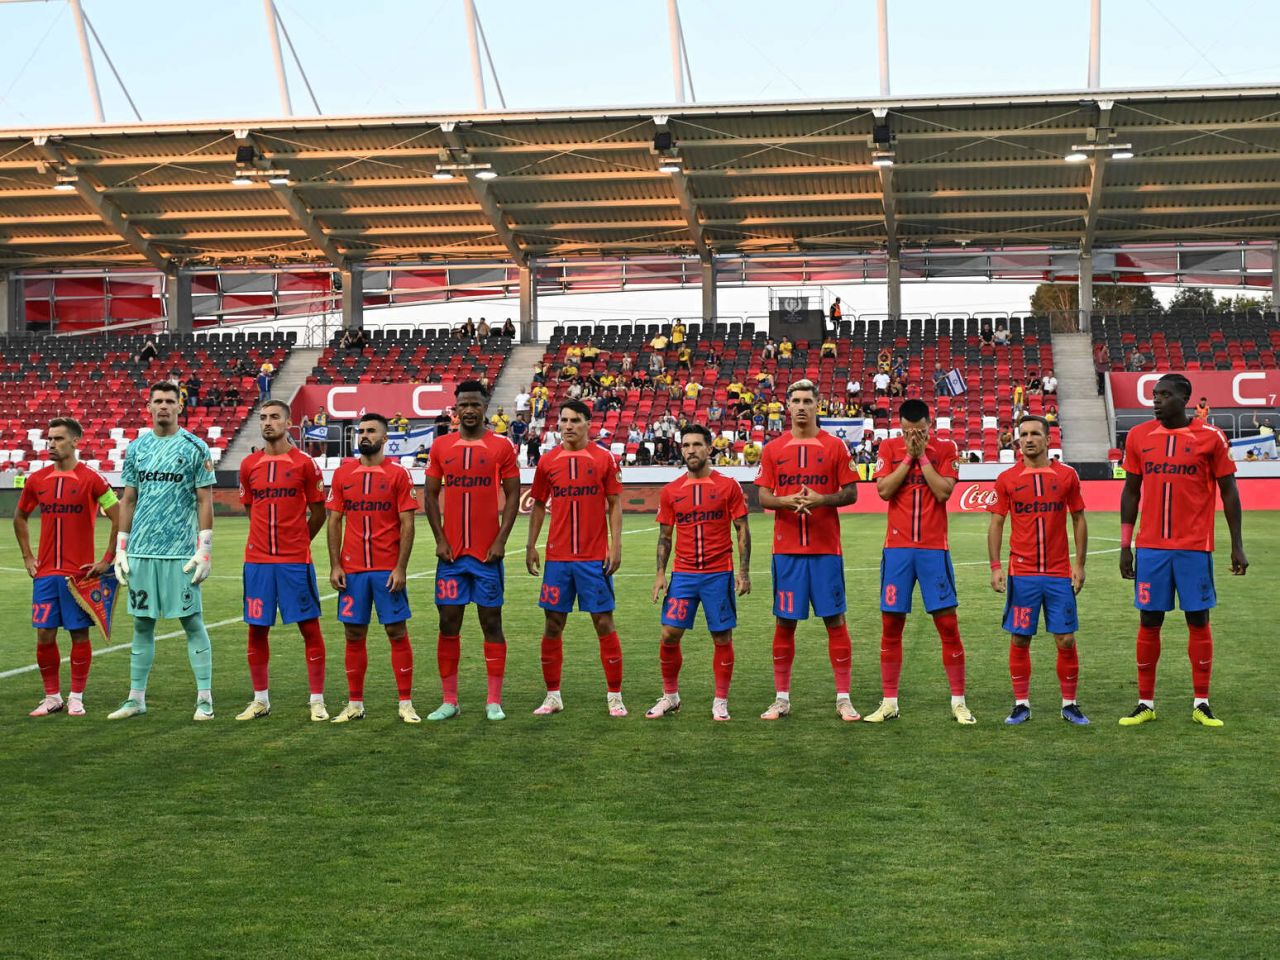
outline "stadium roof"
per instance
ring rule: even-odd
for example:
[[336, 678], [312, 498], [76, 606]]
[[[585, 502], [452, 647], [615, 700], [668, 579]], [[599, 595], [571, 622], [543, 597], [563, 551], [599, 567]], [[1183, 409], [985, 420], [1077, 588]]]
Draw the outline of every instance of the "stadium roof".
[[[578, 257], [897, 251], [899, 247], [1083, 246], [1206, 240], [1270, 240], [1280, 237], [1280, 86], [1085, 91], [995, 96], [669, 106], [405, 117], [375, 116], [0, 131], [0, 270], [67, 267], [386, 263]], [[456, 165], [452, 179], [436, 179], [438, 163]], [[655, 135], [670, 132], [671, 148], [655, 150]], [[674, 156], [681, 172], [660, 172], [659, 165]], [[1083, 162], [1063, 159], [1082, 146]], [[1112, 156], [1128, 143], [1132, 159]]]

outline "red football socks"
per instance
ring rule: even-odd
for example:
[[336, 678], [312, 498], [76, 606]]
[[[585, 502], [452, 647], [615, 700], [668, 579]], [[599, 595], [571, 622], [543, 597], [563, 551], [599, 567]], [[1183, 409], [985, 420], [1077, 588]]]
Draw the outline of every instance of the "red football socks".
[[795, 621], [788, 621], [785, 627], [782, 622], [776, 622], [773, 640], [773, 664], [776, 692], [789, 694], [793, 662], [795, 654]]
[[560, 691], [563, 657], [563, 642], [561, 637], [554, 638], [543, 636], [541, 642], [541, 664], [545, 684], [548, 691]]
[[902, 661], [902, 638], [905, 625], [905, 615], [882, 612], [882, 632], [880, 657], [882, 681], [882, 695], [887, 698], [897, 698]]
[[88, 640], [73, 642], [70, 657], [71, 693], [75, 695], [83, 694], [87, 683], [87, 679], [92, 661], [92, 643]]
[[1057, 656], [1057, 673], [1063, 700], [1074, 701], [1077, 695], [1079, 664], [1077, 647], [1073, 646], [1066, 649], [1059, 649]]
[[1208, 699], [1212, 669], [1213, 649], [1212, 629], [1208, 623], [1202, 626], [1189, 626], [1188, 654], [1190, 659], [1193, 684], [1193, 692], [1196, 699]]
[[60, 652], [56, 642], [45, 644], [37, 644], [36, 656], [38, 668], [42, 678], [46, 696], [55, 696], [60, 694]]
[[599, 638], [601, 663], [604, 669], [608, 693], [620, 693], [622, 689], [623, 669], [622, 651], [619, 638], [616, 631]]
[[1156, 682], [1156, 670], [1161, 650], [1160, 627], [1152, 627], [1140, 626], [1138, 631], [1137, 648], [1138, 694], [1140, 700], [1153, 701]]
[[[1020, 646], [1011, 642], [1009, 649], [1009, 668], [1013, 691], [1015, 701], [1028, 700], [1031, 670], [1031, 652], [1029, 646]], [[1061, 652], [1059, 652], [1059, 672], [1061, 677]]]
[[317, 618], [301, 621], [297, 625], [303, 639], [310, 695], [322, 696], [324, 692], [326, 667], [326, 653], [323, 633]]
[[397, 687], [399, 699], [402, 701], [411, 700], [413, 681], [413, 653], [409, 637], [407, 632], [404, 636], [390, 640], [391, 650], [391, 659]]
[[437, 645], [437, 661], [443, 689], [443, 699], [445, 703], [456, 705], [458, 701], [458, 667], [460, 656], [460, 637], [456, 635], [447, 635], [439, 633]]
[[715, 646], [713, 653], [713, 662], [715, 697], [721, 699], [727, 699], [732, 678], [735, 659], [733, 644], [729, 643]]
[[829, 657], [833, 671], [837, 696], [849, 696], [851, 681], [851, 640], [846, 623], [836, 627], [828, 627], [828, 639]]
[[507, 646], [505, 642], [499, 643], [486, 641], [483, 645], [486, 667], [488, 691], [487, 703], [500, 704], [502, 700], [502, 692], [505, 669]]
[[941, 642], [943, 664], [952, 696], [961, 697], [965, 692], [965, 655], [959, 631], [957, 614], [952, 613], [943, 615], [935, 615], [934, 620]]
[[348, 639], [346, 643], [345, 656], [345, 668], [347, 676], [350, 700], [363, 701], [363, 685], [367, 669], [368, 658], [366, 640], [362, 638], [358, 640]]
[[674, 643], [660, 642], [660, 665], [664, 694], [674, 694], [678, 692], [678, 680], [683, 661], [681, 646], [678, 641]]
[[250, 624], [248, 628], [247, 657], [253, 690], [256, 692], [269, 690], [269, 626]]

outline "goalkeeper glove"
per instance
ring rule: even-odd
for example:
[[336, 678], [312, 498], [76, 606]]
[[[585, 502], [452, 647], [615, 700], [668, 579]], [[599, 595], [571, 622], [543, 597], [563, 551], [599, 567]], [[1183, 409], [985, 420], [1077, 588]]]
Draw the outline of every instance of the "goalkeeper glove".
[[183, 572], [192, 574], [192, 584], [199, 584], [209, 577], [211, 567], [212, 529], [198, 531], [197, 546], [194, 556], [183, 566]]
[[125, 532], [118, 532], [113, 562], [114, 573], [117, 580], [122, 586], [127, 586], [131, 572], [126, 551], [129, 535]]

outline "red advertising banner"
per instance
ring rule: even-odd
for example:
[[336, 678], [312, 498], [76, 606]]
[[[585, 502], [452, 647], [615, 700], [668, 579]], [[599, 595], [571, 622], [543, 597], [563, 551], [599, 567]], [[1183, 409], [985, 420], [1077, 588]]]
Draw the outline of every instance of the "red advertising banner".
[[318, 409], [324, 409], [331, 420], [352, 420], [369, 411], [389, 416], [399, 412], [411, 419], [432, 418], [453, 404], [455, 387], [452, 382], [426, 384], [398, 383], [310, 384], [301, 387], [291, 403], [294, 422], [299, 422], [304, 415], [313, 418]]
[[1203, 395], [1213, 408], [1255, 408], [1276, 406], [1280, 390], [1280, 371], [1173, 371], [1142, 373], [1110, 373], [1109, 377], [1115, 409], [1148, 409], [1153, 406], [1151, 396], [1155, 384], [1165, 372], [1183, 373], [1192, 382], [1192, 401], [1193, 406]]

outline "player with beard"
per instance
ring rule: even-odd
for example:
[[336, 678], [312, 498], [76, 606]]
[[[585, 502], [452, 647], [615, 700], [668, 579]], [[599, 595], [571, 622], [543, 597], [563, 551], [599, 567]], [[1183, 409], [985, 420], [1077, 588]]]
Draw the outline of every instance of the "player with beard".
[[303, 640], [310, 693], [310, 717], [317, 722], [330, 719], [324, 702], [325, 646], [319, 619], [321, 608], [310, 542], [325, 523], [323, 477], [314, 460], [290, 443], [289, 432], [292, 425], [287, 403], [270, 399], [259, 408], [259, 423], [264, 449], [247, 456], [240, 466], [240, 500], [250, 517], [250, 527], [245, 549], [243, 618], [248, 627], [247, 655], [254, 697], [236, 719], [244, 722], [270, 715], [269, 680], [269, 632], [275, 621], [278, 607], [282, 624], [296, 623]]
[[[1164, 615], [1173, 608], [1175, 591], [1188, 627], [1193, 693], [1192, 721], [1208, 727], [1222, 727], [1223, 721], [1215, 716], [1208, 701], [1213, 658], [1210, 611], [1216, 604], [1213, 568], [1215, 501], [1220, 493], [1231, 540], [1231, 574], [1244, 577], [1249, 565], [1242, 542], [1242, 511], [1227, 439], [1221, 430], [1202, 420], [1188, 417], [1186, 407], [1192, 392], [1190, 380], [1179, 374], [1166, 374], [1156, 382], [1152, 395], [1154, 419], [1133, 428], [1125, 438], [1125, 486], [1121, 497], [1121, 576], [1135, 581], [1135, 605], [1141, 614], [1137, 643], [1138, 705], [1118, 723], [1129, 727], [1155, 720], [1154, 693]], [[1141, 508], [1136, 563], [1133, 550], [1135, 525]]]
[[502, 620], [505, 574], [503, 560], [507, 541], [519, 511], [520, 487], [519, 469], [512, 443], [486, 428], [489, 393], [478, 380], [460, 382], [454, 394], [460, 429], [433, 442], [424, 488], [425, 511], [436, 542], [435, 600], [439, 611], [438, 663], [443, 689], [443, 704], [427, 716], [428, 721], [444, 721], [458, 715], [458, 667], [460, 656], [460, 635], [466, 606], [474, 602], [481, 628], [488, 683], [487, 718], [495, 721], [505, 719], [501, 701], [507, 649]]
[[[663, 488], [657, 517], [660, 528], [657, 549], [657, 570], [652, 593], [653, 603], [663, 603], [660, 661], [664, 694], [644, 716], [653, 720], [681, 709], [678, 680], [683, 660], [680, 642], [686, 630], [692, 627], [700, 605], [714, 644], [713, 663], [715, 689], [711, 716], [718, 721], [730, 720], [727, 698], [734, 664], [733, 629], [737, 624], [731, 529], [737, 533], [739, 556], [736, 596], [750, 593], [750, 535], [747, 506], [738, 482], [711, 469], [712, 434], [706, 427], [696, 424], [685, 427], [681, 439], [681, 454], [688, 472]], [[668, 587], [666, 569], [672, 549], [673, 529], [676, 533], [674, 574]]]
[[367, 665], [366, 635], [374, 609], [391, 645], [391, 660], [399, 697], [399, 717], [408, 724], [421, 722], [412, 704], [413, 654], [406, 624], [411, 616], [406, 590], [407, 568], [413, 547], [416, 494], [408, 471], [384, 455], [389, 422], [381, 414], [365, 413], [358, 423], [359, 458], [345, 460], [334, 473], [326, 506], [328, 513], [327, 540], [331, 566], [330, 583], [338, 592], [338, 617], [345, 627], [349, 703], [331, 722], [343, 723], [364, 718], [363, 688]]

